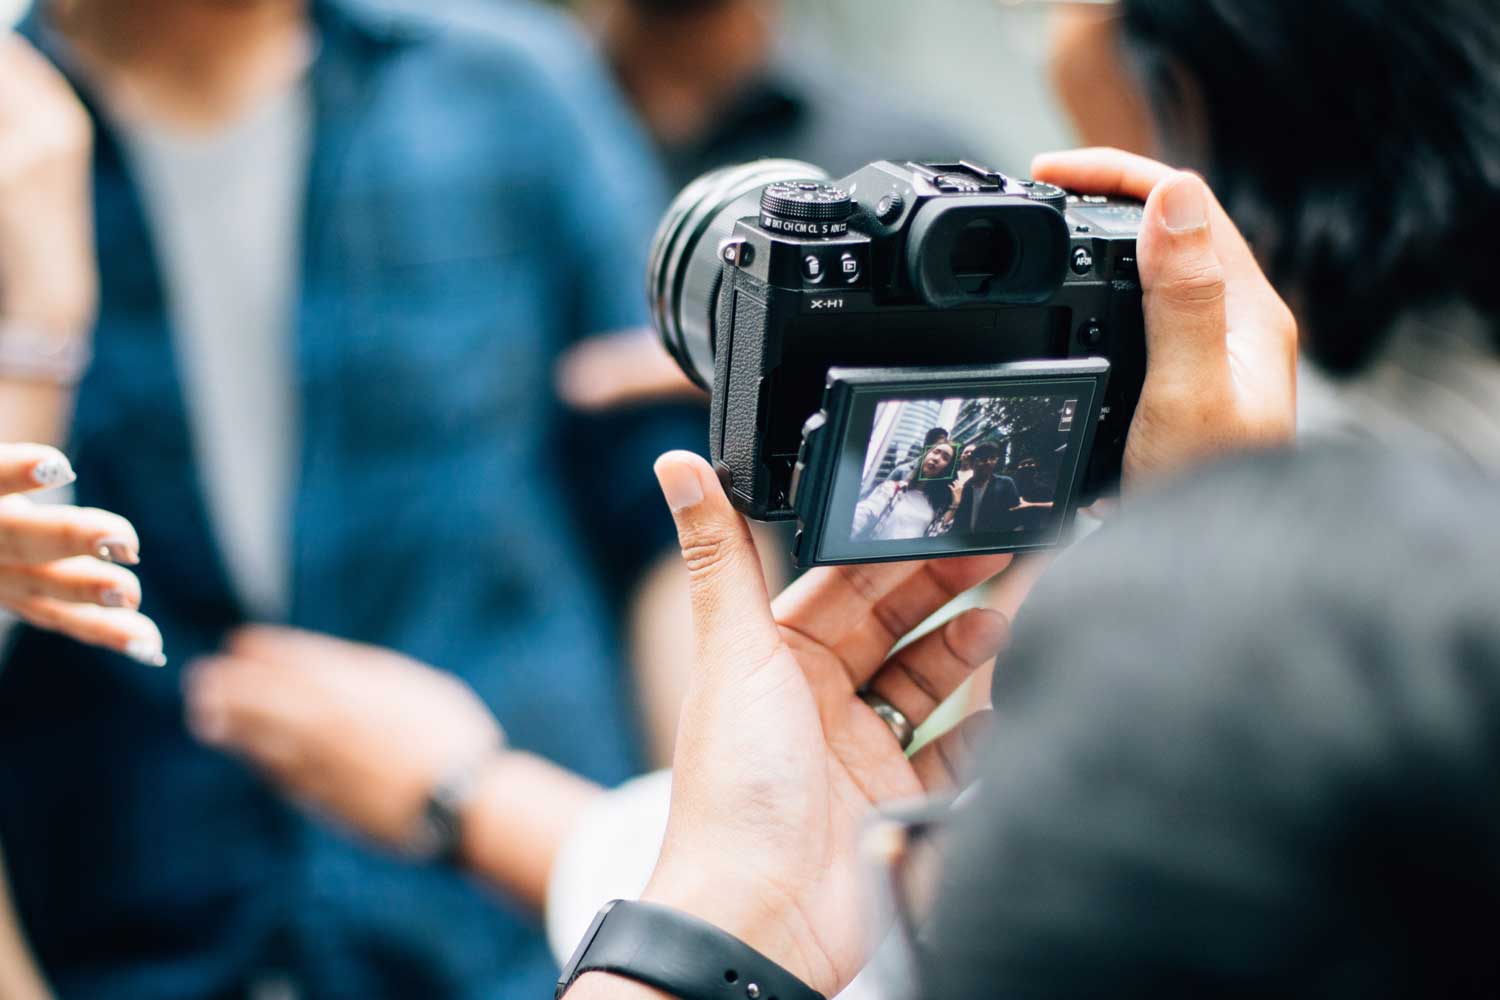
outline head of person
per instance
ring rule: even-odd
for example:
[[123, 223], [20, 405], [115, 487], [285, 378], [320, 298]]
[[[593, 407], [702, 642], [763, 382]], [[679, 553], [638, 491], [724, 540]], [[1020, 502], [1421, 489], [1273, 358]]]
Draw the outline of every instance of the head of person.
[[987, 440], [978, 443], [974, 448], [972, 455], [972, 462], [975, 480], [981, 483], [989, 481], [994, 475], [1001, 459], [1003, 450], [998, 442], [991, 440]]
[[1035, 500], [1035, 495], [1044, 484], [1041, 481], [1041, 464], [1039, 459], [1033, 455], [1021, 454], [1006, 467], [1005, 474], [1014, 480], [1023, 496]]
[[934, 444], [926, 449], [919, 461], [915, 473], [915, 478], [921, 480], [950, 479], [954, 470], [955, 452], [953, 445], [945, 442]]
[[960, 453], [959, 460], [959, 469], [962, 471], [972, 471], [973, 454], [978, 444], [971, 442], [963, 447]]
[[947, 442], [949, 438], [949, 433], [947, 429], [942, 427], [934, 427], [927, 432], [924, 439], [924, 447], [928, 448], [941, 443]]
[[927, 448], [917, 462], [907, 480], [909, 487], [921, 493], [927, 500], [935, 515], [943, 513], [952, 506], [952, 488], [953, 476], [956, 470], [956, 449], [952, 444], [944, 442]]
[[[1500, 286], [1491, 275], [1493, 234], [1500, 223], [1500, 20], [1489, 5], [1468, 0], [1318, 0], [1121, 0], [1116, 68], [1128, 78], [1079, 92], [1126, 94], [1112, 116], [1099, 107], [1081, 112], [1102, 122], [1130, 114], [1150, 116], [1135, 132], [1154, 136], [1162, 148], [1137, 150], [1203, 172], [1302, 321], [1302, 346], [1327, 370], [1346, 374], [1366, 365], [1384, 344], [1395, 321], [1411, 311], [1462, 303], [1492, 317], [1500, 313]], [[1108, 54], [1081, 55], [1093, 61], [1108, 62]]]
[[1209, 471], [1126, 512], [1060, 558], [1030, 596], [993, 689], [999, 715], [973, 800], [954, 819], [922, 975], [927, 1000], [977, 996], [1175, 998], [1204, 997], [1361, 998], [1495, 996], [1500, 988], [1491, 932], [1500, 901], [1500, 623], [1492, 596], [1500, 586], [1500, 535], [1464, 517], [1477, 504], [1500, 510], [1500, 484], [1468, 470], [1367, 450], [1330, 448], [1255, 458]]

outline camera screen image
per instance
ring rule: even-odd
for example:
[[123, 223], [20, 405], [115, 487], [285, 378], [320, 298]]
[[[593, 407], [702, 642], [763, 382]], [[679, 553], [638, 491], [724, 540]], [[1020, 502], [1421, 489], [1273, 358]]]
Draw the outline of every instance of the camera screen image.
[[946, 539], [986, 547], [1020, 544], [1049, 544], [1057, 538], [1068, 496], [1059, 496], [1061, 480], [1072, 477], [1074, 431], [1080, 423], [1078, 394], [1016, 395], [883, 400], [877, 404], [864, 453], [862, 474], [848, 529], [849, 543], [861, 544]]

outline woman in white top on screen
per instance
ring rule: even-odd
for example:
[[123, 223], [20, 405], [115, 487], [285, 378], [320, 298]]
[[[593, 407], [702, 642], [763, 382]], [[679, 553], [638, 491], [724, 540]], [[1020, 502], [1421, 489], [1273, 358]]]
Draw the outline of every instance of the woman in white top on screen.
[[954, 444], [944, 443], [930, 447], [906, 481], [890, 480], [878, 487], [856, 507], [851, 537], [859, 540], [884, 541], [924, 538], [952, 504], [952, 478], [950, 474], [956, 458]]

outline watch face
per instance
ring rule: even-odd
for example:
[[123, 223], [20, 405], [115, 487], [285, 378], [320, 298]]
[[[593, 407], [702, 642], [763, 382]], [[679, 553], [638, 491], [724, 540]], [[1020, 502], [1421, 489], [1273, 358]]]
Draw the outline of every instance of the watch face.
[[620, 900], [607, 902], [596, 915], [562, 972], [559, 979], [555, 993], [555, 1000], [560, 1000], [578, 976], [578, 971], [584, 961], [591, 946], [607, 916]]

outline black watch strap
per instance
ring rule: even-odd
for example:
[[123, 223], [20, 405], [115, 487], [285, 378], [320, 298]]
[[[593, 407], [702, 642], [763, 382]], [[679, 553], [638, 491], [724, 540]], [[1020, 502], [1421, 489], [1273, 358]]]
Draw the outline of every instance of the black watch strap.
[[823, 996], [781, 966], [733, 936], [700, 919], [668, 907], [642, 902], [615, 900], [601, 909], [562, 974], [554, 997], [559, 1000], [579, 976], [592, 971], [608, 972], [646, 984], [683, 1000], [826, 1000]]

